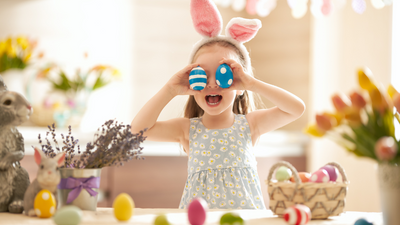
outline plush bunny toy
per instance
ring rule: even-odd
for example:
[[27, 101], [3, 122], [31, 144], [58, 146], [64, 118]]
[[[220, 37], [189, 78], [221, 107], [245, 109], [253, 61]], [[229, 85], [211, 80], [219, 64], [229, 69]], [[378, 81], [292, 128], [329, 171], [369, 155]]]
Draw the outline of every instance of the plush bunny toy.
[[30, 216], [36, 216], [36, 212], [34, 210], [34, 200], [38, 192], [39, 192], [43, 189], [49, 190], [55, 196], [57, 196], [57, 186], [61, 180], [61, 176], [58, 168], [63, 165], [65, 158], [65, 152], [58, 153], [54, 158], [50, 158], [46, 157], [44, 153], [40, 149], [35, 148], [34, 158], [39, 167], [36, 178], [29, 186], [25, 193], [24, 200], [24, 214]]
[[32, 113], [32, 107], [24, 97], [15, 92], [8, 91], [1, 76], [0, 77], [0, 212], [22, 213], [23, 209], [23, 196], [30, 182], [27, 171], [21, 167], [19, 161], [21, 161], [24, 156], [24, 140], [22, 136], [16, 128], [19, 125], [27, 120]]

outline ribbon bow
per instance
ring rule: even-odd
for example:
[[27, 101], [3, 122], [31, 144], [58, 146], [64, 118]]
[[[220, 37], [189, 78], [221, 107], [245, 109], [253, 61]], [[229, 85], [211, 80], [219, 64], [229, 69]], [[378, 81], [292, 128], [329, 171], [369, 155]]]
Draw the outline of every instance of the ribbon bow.
[[74, 177], [65, 178], [61, 179], [61, 180], [58, 186], [59, 189], [72, 189], [69, 193], [67, 199], [67, 204], [71, 203], [72, 201], [76, 199], [82, 190], [83, 189], [85, 189], [91, 196], [95, 196], [99, 193], [95, 191], [91, 188], [99, 188], [100, 184], [100, 177], [92, 177], [94, 176], [87, 178], [72, 178]]

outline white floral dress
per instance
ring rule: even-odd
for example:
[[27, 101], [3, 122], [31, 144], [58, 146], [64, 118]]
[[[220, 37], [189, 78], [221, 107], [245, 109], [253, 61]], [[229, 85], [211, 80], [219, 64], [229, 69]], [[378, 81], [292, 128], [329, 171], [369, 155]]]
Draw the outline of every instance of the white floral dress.
[[190, 133], [189, 146], [188, 169], [188, 176], [181, 200], [179, 208], [183, 209], [187, 208], [191, 201], [195, 198], [200, 197], [206, 200], [210, 209], [265, 209], [265, 207], [258, 176], [255, 157], [252, 151], [252, 144], [249, 126], [245, 115], [235, 115], [235, 121], [231, 127], [224, 129], [207, 129], [202, 123], [200, 118], [194, 118], [190, 119]]

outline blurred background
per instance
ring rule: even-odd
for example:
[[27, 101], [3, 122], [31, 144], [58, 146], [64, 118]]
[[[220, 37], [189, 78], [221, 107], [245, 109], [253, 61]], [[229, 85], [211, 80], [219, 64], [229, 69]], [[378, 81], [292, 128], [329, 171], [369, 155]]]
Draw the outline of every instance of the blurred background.
[[[76, 133], [84, 140], [90, 140], [90, 135], [108, 119], [129, 123], [140, 109], [167, 81], [171, 76], [186, 65], [192, 46], [201, 38], [192, 27], [188, 0], [1, 0], [0, 5], [0, 39], [20, 38], [19, 43], [26, 37], [31, 53], [22, 60], [28, 65], [22, 69], [11, 69], [0, 72], [11, 90], [19, 91], [32, 103], [35, 112], [30, 121], [20, 128], [30, 149], [32, 144], [37, 144], [37, 133], [45, 131], [47, 124], [55, 123], [61, 128], [73, 123]], [[216, 2], [224, 20], [224, 28], [229, 20], [234, 17], [256, 18], [261, 20], [262, 27], [254, 39], [245, 44], [251, 55], [255, 76], [259, 79], [283, 88], [297, 95], [305, 102], [307, 109], [304, 115], [294, 122], [263, 137], [257, 150], [260, 178], [264, 182], [272, 164], [282, 159], [290, 161], [300, 171], [313, 171], [331, 161], [339, 162], [345, 169], [350, 181], [345, 210], [380, 211], [375, 162], [350, 155], [330, 140], [309, 138], [301, 132], [319, 111], [334, 109], [329, 98], [335, 93], [352, 91], [357, 86], [356, 73], [358, 68], [367, 67], [371, 69], [376, 80], [386, 87], [390, 82], [400, 91], [400, 46], [398, 42], [400, 31], [400, 5], [367, 0], [300, 1], [305, 7], [294, 7], [295, 1], [276, 0], [258, 1], [217, 0]], [[186, 175], [186, 159], [178, 145], [148, 143], [148, 161], [137, 162], [118, 168], [103, 169], [104, 206], [110, 206], [112, 198], [121, 191], [130, 193], [139, 207], [178, 207]], [[159, 116], [161, 120], [182, 116], [187, 97], [182, 96], [172, 100]], [[156, 179], [163, 179], [165, 168], [170, 170], [164, 183], [175, 182], [166, 193]], [[317, 11], [313, 5], [331, 2], [323, 10]], [[29, 158], [25, 163], [34, 177], [36, 165], [29, 165]], [[144, 168], [147, 174], [135, 174], [130, 171]], [[267, 189], [263, 185], [264, 198], [268, 198]], [[273, 106], [268, 100], [263, 99], [267, 107]], [[139, 195], [146, 196], [147, 200], [139, 200]], [[173, 178], [178, 170], [183, 173]], [[130, 181], [126, 184], [127, 177], [131, 177]], [[33, 154], [28, 149], [26, 155]], [[82, 85], [82, 79], [88, 82]], [[166, 202], [173, 202], [172, 206]]]

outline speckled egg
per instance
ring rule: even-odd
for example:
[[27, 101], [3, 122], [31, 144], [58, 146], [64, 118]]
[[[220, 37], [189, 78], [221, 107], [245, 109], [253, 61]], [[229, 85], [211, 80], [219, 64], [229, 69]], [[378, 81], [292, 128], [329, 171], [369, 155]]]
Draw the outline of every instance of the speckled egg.
[[114, 215], [119, 221], [128, 221], [131, 217], [133, 214], [135, 205], [134, 204], [133, 200], [129, 195], [125, 193], [121, 193], [115, 198], [113, 203]]
[[275, 174], [275, 176], [276, 180], [281, 181], [285, 181], [289, 180], [292, 175], [292, 171], [288, 168], [284, 166], [279, 167], [276, 171]]
[[330, 181], [329, 175], [325, 169], [320, 169], [316, 171], [317, 172], [312, 173], [310, 180], [310, 182], [319, 183], [326, 183]]
[[233, 82], [233, 74], [231, 68], [226, 64], [222, 64], [217, 68], [216, 75], [216, 81], [219, 87], [220, 86], [222, 88], [227, 88], [231, 86]]
[[208, 206], [206, 201], [202, 198], [196, 198], [189, 204], [188, 209], [188, 219], [191, 225], [203, 225], [206, 219], [206, 215], [208, 210]]
[[36, 215], [40, 218], [48, 218], [52, 216], [55, 213], [56, 209], [56, 201], [54, 195], [49, 191], [45, 189], [42, 189], [36, 196], [34, 202], [34, 208]]
[[199, 65], [198, 67], [192, 69], [189, 75], [189, 80], [190, 88], [194, 90], [203, 90], [205, 87], [207, 83], [207, 77], [206, 73], [203, 68], [202, 69]]
[[68, 206], [63, 206], [62, 208], [58, 209], [53, 218], [55, 224], [60, 225], [77, 225], [81, 222], [83, 215], [82, 210], [76, 206], [70, 205], [66, 205]]

